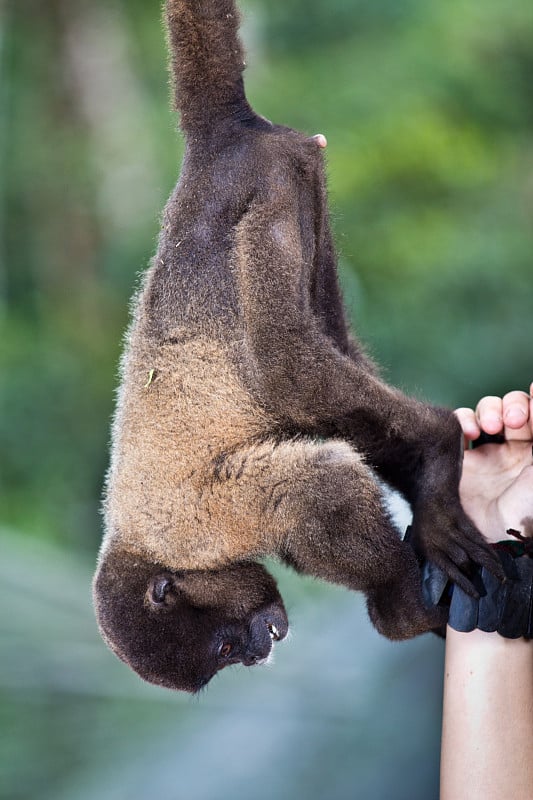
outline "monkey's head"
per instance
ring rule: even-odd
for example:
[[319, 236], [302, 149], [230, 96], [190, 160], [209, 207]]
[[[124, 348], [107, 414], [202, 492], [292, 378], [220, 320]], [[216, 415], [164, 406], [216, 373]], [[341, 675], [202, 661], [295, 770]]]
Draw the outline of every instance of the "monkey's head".
[[196, 692], [203, 688], [216, 673], [226, 666], [239, 663], [249, 666], [263, 662], [270, 654], [274, 641], [283, 639], [288, 631], [287, 616], [274, 580], [260, 564], [249, 562], [237, 563], [221, 569], [175, 572], [136, 556], [111, 549], [101, 560], [94, 579], [93, 588], [96, 615], [103, 637], [114, 653], [146, 681], [172, 689]]

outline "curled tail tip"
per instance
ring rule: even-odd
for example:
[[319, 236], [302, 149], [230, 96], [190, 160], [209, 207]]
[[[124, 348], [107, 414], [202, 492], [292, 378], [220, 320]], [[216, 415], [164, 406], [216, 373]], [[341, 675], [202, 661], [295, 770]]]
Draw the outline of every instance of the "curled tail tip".
[[234, 0], [166, 0], [165, 10], [171, 61], [171, 68], [175, 91], [175, 105], [181, 116], [182, 127], [201, 126], [224, 116], [233, 115], [246, 104], [242, 81], [242, 73], [244, 69], [244, 55], [238, 32], [240, 18]]

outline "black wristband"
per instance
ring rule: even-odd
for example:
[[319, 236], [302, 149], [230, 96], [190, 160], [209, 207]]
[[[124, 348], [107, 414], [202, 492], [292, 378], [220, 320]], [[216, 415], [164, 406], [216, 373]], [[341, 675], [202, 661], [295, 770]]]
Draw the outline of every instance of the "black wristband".
[[478, 629], [487, 632], [497, 632], [505, 638], [533, 638], [533, 540], [526, 539], [514, 531], [508, 531], [519, 537], [520, 541], [506, 540], [494, 545], [507, 579], [502, 583], [483, 567], [476, 566], [474, 573], [468, 577], [479, 594], [479, 598], [473, 598], [448, 579], [445, 573], [429, 561], [422, 564], [422, 585], [424, 600], [428, 607], [434, 606], [449, 607], [448, 625], [457, 631], [468, 632]]

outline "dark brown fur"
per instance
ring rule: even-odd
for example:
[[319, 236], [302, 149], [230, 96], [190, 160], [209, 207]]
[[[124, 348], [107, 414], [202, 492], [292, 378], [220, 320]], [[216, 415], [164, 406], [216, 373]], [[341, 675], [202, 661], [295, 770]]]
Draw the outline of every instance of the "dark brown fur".
[[254, 560], [273, 554], [303, 572], [365, 592], [372, 621], [388, 637], [401, 639], [442, 624], [441, 613], [424, 609], [417, 562], [413, 550], [399, 539], [385, 511], [374, 471], [404, 494], [414, 507], [414, 545], [466, 587], [470, 558], [497, 570], [496, 561], [461, 508], [457, 489], [462, 455], [460, 427], [451, 412], [421, 404], [385, 384], [348, 331], [337, 282], [335, 254], [330, 232], [322, 154], [316, 141], [286, 127], [274, 125], [254, 113], [243, 96], [242, 55], [233, 0], [167, 0], [167, 14], [174, 75], [186, 149], [180, 180], [166, 207], [158, 251], [140, 292], [124, 358], [105, 508], [106, 531], [95, 582], [95, 606], [103, 634], [114, 651], [148, 681], [194, 692], [228, 662], [254, 663], [270, 650], [268, 629], [281, 639], [287, 631], [285, 611], [273, 581]]

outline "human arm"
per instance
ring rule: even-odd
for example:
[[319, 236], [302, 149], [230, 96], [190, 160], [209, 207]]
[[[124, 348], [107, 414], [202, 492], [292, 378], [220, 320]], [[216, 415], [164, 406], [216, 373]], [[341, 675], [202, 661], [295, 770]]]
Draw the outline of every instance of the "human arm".
[[[533, 641], [505, 639], [498, 634], [479, 631], [460, 633], [447, 627], [441, 770], [441, 800], [530, 800], [533, 793]], [[478, 438], [481, 431], [491, 434], [504, 433], [506, 441], [502, 444], [488, 444], [474, 450], [466, 450], [460, 493], [466, 511], [490, 541], [495, 542], [508, 537], [507, 530], [512, 528], [525, 535], [533, 535], [533, 469], [531, 451], [533, 436], [533, 400], [523, 392], [511, 392], [503, 398], [487, 397], [481, 400], [475, 411], [460, 408], [457, 413], [467, 442]]]

